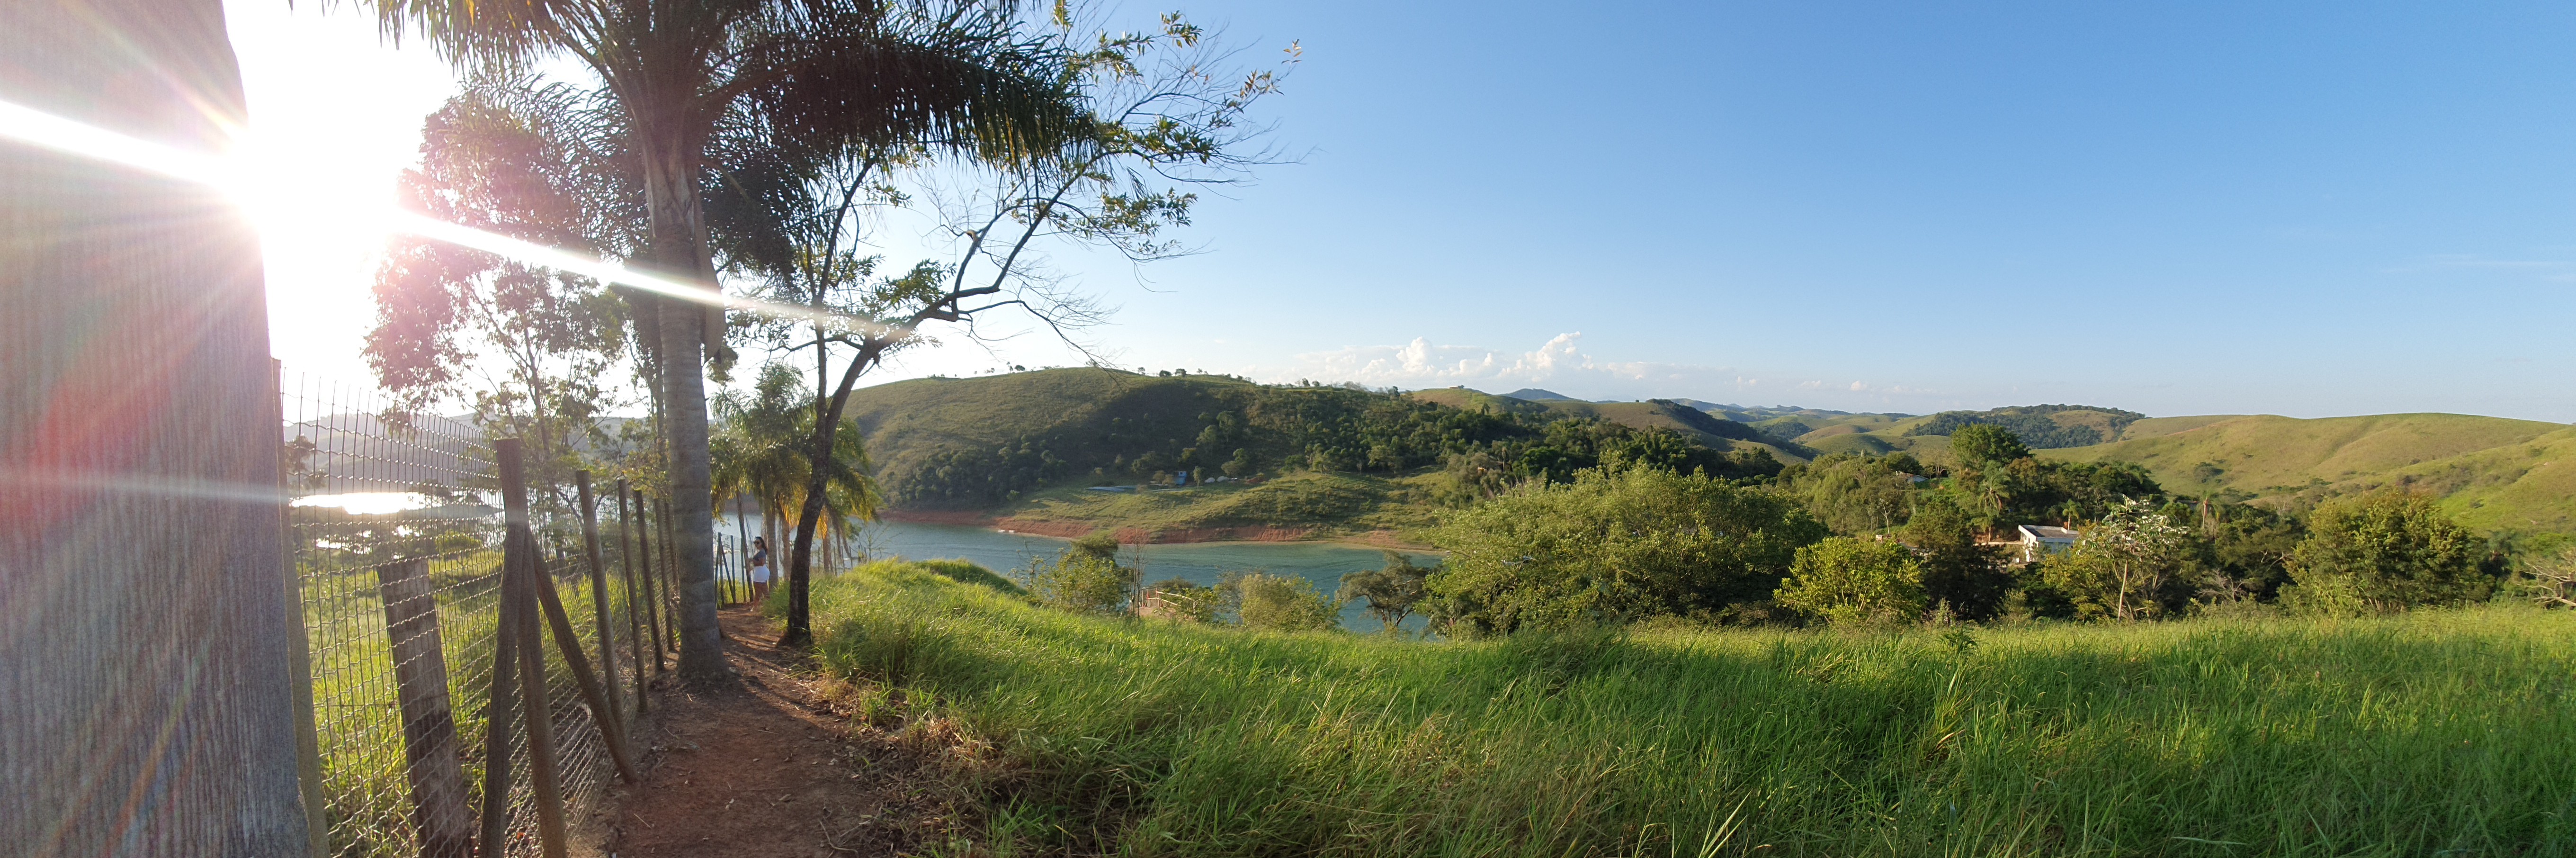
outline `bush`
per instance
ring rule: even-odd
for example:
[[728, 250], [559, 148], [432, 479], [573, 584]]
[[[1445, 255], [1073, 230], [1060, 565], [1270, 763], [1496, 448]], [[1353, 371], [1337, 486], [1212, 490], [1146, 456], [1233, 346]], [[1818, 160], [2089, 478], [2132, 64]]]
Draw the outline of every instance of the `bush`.
[[1109, 615], [1123, 613], [1134, 577], [1132, 571], [1115, 563], [1116, 541], [1107, 535], [1095, 535], [1074, 542], [1053, 561], [1037, 561], [1022, 572], [1021, 577], [1028, 593], [1040, 603], [1075, 612]]
[[1236, 615], [1244, 627], [1279, 631], [1312, 631], [1338, 629], [1341, 603], [1323, 596], [1309, 580], [1299, 577], [1254, 572], [1228, 575], [1219, 588], [1232, 591]]
[[2114, 507], [2102, 520], [2085, 530], [2071, 551], [2041, 562], [2039, 572], [2048, 585], [2071, 602], [2078, 616], [2089, 618], [2114, 618], [2125, 621], [2158, 617], [2188, 597], [2180, 575], [2196, 546], [2191, 533], [2144, 500], [2131, 500]]
[[1223, 604], [1218, 588], [1195, 584], [1185, 579], [1173, 578], [1146, 587], [1144, 615], [1187, 622], [1212, 623], [1218, 621], [1222, 612]]
[[1927, 609], [1920, 562], [1912, 551], [1898, 542], [1834, 537], [1797, 550], [1791, 577], [1774, 593], [1777, 601], [1808, 616], [1836, 624], [1871, 622], [1912, 622]]
[[1784, 499], [1701, 474], [1684, 476], [1652, 468], [1614, 472], [1586, 471], [1569, 484], [1525, 483], [1486, 503], [1458, 513], [1432, 537], [1435, 544], [1452, 552], [1442, 571], [1429, 579], [1434, 620], [1456, 637], [1503, 634], [1526, 628], [1577, 628], [1671, 615], [1731, 618], [1742, 606], [1765, 601], [1787, 572], [1798, 548], [1825, 537], [1825, 529]]
[[2319, 510], [2312, 518], [2310, 535], [2299, 543], [2288, 560], [2294, 585], [2282, 589], [2283, 605], [2306, 612], [2334, 614], [2387, 613], [2413, 606], [2457, 604], [2484, 600], [2492, 594], [2496, 580], [2494, 560], [2481, 540], [2438, 510], [2428, 496], [2390, 490]]

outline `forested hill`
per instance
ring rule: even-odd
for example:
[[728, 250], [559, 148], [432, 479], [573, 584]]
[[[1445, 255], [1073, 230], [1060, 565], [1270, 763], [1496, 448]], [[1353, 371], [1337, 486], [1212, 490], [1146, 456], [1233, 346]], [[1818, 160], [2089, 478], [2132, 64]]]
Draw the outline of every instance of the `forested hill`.
[[967, 378], [918, 378], [854, 391], [847, 417], [864, 436], [880, 487], [895, 507], [917, 509], [987, 509], [1007, 504], [1036, 489], [1072, 485], [1131, 484], [1159, 479], [1184, 468], [1204, 477], [1274, 475], [1303, 471], [1392, 475], [1440, 467], [1462, 456], [1476, 459], [1483, 471], [1584, 467], [1608, 454], [1669, 459], [1672, 467], [1755, 470], [1802, 458], [1793, 446], [1761, 443], [1752, 428], [1675, 403], [1530, 403], [1466, 391], [1482, 400], [1326, 386], [1269, 386], [1221, 375], [1146, 375], [1102, 368], [1070, 368]]

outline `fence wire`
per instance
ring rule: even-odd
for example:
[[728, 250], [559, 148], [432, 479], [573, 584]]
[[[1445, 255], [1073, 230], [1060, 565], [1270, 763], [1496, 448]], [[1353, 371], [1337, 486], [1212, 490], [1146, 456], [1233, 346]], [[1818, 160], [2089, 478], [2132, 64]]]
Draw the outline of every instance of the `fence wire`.
[[[478, 831], [489, 755], [485, 751], [501, 610], [504, 524], [492, 444], [473, 424], [433, 415], [404, 413], [366, 387], [291, 376], [281, 382], [293, 557], [311, 660], [311, 685], [332, 854], [342, 856], [438, 855], [455, 834]], [[642, 683], [664, 670], [672, 592], [661, 521], [638, 521], [612, 475], [593, 484], [601, 566], [595, 588], [576, 487], [563, 457], [530, 456], [530, 514], [546, 580], [552, 583], [581, 649], [629, 728], [641, 714]], [[616, 776], [607, 741], [550, 630], [536, 642], [545, 656], [545, 697], [568, 814], [575, 833], [594, 820]], [[510, 725], [505, 848], [481, 854], [537, 854], [537, 814], [524, 733]], [[440, 784], [455, 784], [461, 773], [462, 795], [448, 795]]]

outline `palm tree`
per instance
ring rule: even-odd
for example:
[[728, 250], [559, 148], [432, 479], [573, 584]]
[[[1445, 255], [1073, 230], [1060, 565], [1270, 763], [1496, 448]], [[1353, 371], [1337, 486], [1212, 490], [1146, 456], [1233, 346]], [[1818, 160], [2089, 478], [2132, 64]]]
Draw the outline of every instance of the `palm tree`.
[[[813, 398], [797, 370], [782, 363], [765, 364], [751, 396], [721, 396], [716, 403], [724, 426], [711, 437], [712, 474], [719, 495], [748, 494], [759, 502], [764, 518], [773, 523], [784, 522], [787, 509], [804, 509], [812, 486], [822, 486], [813, 506], [822, 511], [813, 521], [799, 521], [800, 543], [848, 528], [854, 520], [874, 520], [879, 500], [857, 431], [838, 431], [833, 448], [818, 470], [807, 440], [813, 435], [816, 416], [809, 406]], [[779, 533], [764, 533], [774, 546], [780, 543]]]
[[[523, 69], [546, 57], [569, 56], [588, 68], [621, 109], [643, 190], [647, 229], [637, 262], [714, 288], [717, 272], [707, 216], [710, 157], [721, 123], [753, 121], [770, 130], [769, 142], [791, 157], [821, 158], [855, 145], [922, 141], [996, 160], [1053, 148], [1085, 127], [1057, 69], [1066, 53], [1052, 41], [1025, 37], [1013, 3], [935, 9], [919, 4], [885, 5], [863, 0], [367, 0], [391, 39], [417, 30], [455, 65], [485, 69]], [[728, 361], [721, 308], [635, 297], [639, 328], [654, 342], [669, 450], [682, 601], [680, 670], [685, 681], [702, 682], [725, 677], [713, 574], [713, 495], [703, 354]]]

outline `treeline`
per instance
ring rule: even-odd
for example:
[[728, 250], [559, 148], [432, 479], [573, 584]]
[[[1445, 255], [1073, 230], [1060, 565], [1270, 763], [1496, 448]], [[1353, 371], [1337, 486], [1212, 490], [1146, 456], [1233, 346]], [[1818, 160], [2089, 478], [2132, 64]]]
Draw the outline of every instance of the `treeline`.
[[[1726, 481], [1656, 469], [1594, 468], [1565, 483], [1528, 483], [1451, 518], [1432, 539], [1451, 554], [1418, 609], [1449, 634], [1479, 636], [1670, 618], [1714, 624], [1893, 623], [2045, 618], [2138, 621], [2217, 610], [2361, 614], [2482, 601], [2510, 592], [2564, 601], [2566, 585], [2544, 572], [2513, 578], [2507, 554], [2443, 514], [2427, 496], [2394, 491], [2352, 499], [2305, 513], [2171, 496], [2135, 465], [2043, 462], [2003, 427], [1975, 423], [1953, 434], [1951, 465], [1931, 467], [1909, 455], [1828, 457], [1789, 467], [1771, 481]], [[2008, 541], [2023, 523], [2072, 527], [2080, 534], [2069, 547], [2028, 548]]]
[[2147, 415], [2115, 408], [2061, 404], [2002, 408], [1979, 412], [1952, 411], [1935, 414], [1932, 419], [1909, 430], [1908, 436], [1953, 435], [1957, 430], [1974, 425], [1996, 426], [2013, 433], [2023, 444], [2036, 449], [2052, 449], [2097, 444], [2111, 439], [2102, 429], [2089, 425], [2067, 425], [2057, 422], [2052, 415], [2068, 412], [2092, 412], [2102, 414], [2110, 434], [2115, 435], [2129, 424]]
[[1782, 465], [1759, 448], [1725, 451], [1671, 430], [1633, 427], [1602, 420], [1455, 408], [1384, 391], [1332, 386], [1274, 386], [1213, 382], [1183, 376], [1147, 378], [1087, 419], [1058, 424], [988, 447], [954, 447], [935, 452], [919, 467], [883, 476], [885, 493], [897, 506], [987, 506], [1010, 501], [1039, 486], [1086, 480], [1095, 484], [1170, 483], [1182, 476], [1248, 478], [1298, 471], [1399, 474], [1437, 467], [1448, 476], [1440, 495], [1453, 504], [1471, 503], [1524, 480], [1564, 481], [1583, 469], [1636, 463], [1683, 473], [1699, 470], [1732, 479], [1769, 477]]

